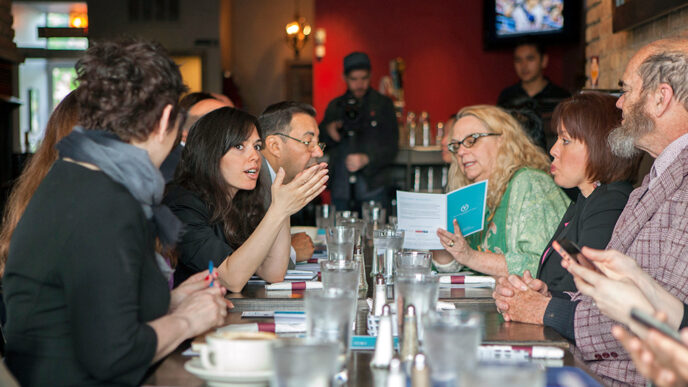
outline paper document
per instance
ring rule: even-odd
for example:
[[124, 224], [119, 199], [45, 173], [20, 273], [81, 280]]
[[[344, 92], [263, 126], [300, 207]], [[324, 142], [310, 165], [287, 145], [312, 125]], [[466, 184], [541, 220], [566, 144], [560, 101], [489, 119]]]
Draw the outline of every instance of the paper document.
[[453, 220], [456, 219], [464, 236], [468, 236], [483, 229], [486, 209], [487, 179], [461, 188], [446, 194], [420, 193], [397, 191], [397, 208], [398, 228], [405, 231], [403, 247], [408, 249], [443, 250], [436, 232], [439, 227], [454, 233]]

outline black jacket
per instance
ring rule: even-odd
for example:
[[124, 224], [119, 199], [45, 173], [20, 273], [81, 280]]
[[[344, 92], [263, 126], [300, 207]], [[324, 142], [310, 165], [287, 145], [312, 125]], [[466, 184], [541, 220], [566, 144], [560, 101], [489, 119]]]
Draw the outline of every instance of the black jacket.
[[618, 219], [626, 204], [633, 187], [629, 182], [615, 182], [597, 187], [587, 198], [580, 194], [577, 200], [569, 206], [552, 238], [543, 252], [544, 258], [539, 265], [537, 277], [547, 284], [550, 291], [576, 291], [576, 286], [570, 273], [561, 266], [561, 256], [551, 248], [552, 241], [564, 238], [572, 241], [581, 247], [586, 246], [598, 249], [606, 248]]
[[[365, 153], [369, 159], [369, 164], [359, 171], [358, 175], [364, 179], [369, 189], [373, 189], [383, 186], [387, 183], [385, 169], [392, 164], [398, 150], [398, 128], [396, 116], [392, 101], [387, 97], [370, 88], [362, 99], [354, 104], [347, 103], [354, 97], [350, 92], [334, 99], [328, 105], [323, 119], [319, 126], [321, 139], [328, 145], [326, 149], [330, 156], [331, 187], [335, 198], [338, 183], [348, 184], [348, 173], [344, 165], [347, 155], [355, 153]], [[349, 139], [344, 132], [341, 142], [335, 142], [329, 135], [326, 128], [332, 121], [343, 121], [345, 132], [349, 129], [354, 133]]]
[[227, 242], [224, 232], [224, 224], [220, 222], [211, 223], [212, 212], [206, 204], [195, 193], [175, 184], [170, 184], [168, 188], [163, 201], [184, 224], [184, 232], [177, 246], [179, 260], [174, 275], [175, 287], [195, 273], [208, 269], [208, 264], [211, 259], [216, 268], [235, 250]]

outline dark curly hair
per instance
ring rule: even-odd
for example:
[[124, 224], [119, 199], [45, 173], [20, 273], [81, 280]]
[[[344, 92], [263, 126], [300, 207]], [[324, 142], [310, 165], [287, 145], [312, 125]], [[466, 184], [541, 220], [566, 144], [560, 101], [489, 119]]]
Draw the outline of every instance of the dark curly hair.
[[239, 190], [232, 199], [229, 195], [230, 187], [222, 175], [220, 168], [221, 158], [233, 147], [242, 143], [248, 139], [254, 130], [258, 130], [258, 123], [255, 117], [243, 111], [229, 107], [223, 107], [208, 113], [201, 117], [192, 127], [181, 157], [173, 183], [198, 194], [212, 212], [211, 224], [222, 223], [225, 236], [231, 248], [236, 249], [243, 244], [254, 231], [265, 214], [263, 188], [259, 181], [254, 190]]
[[169, 127], [173, 127], [179, 111], [177, 104], [179, 98], [187, 89], [183, 82], [179, 69], [159, 43], [130, 38], [99, 42], [90, 47], [78, 61], [76, 67], [80, 92], [77, 97], [79, 104], [79, 122], [85, 129], [101, 129], [114, 133], [123, 141], [128, 142], [132, 140], [145, 141], [157, 124], [166, 105], [171, 104], [174, 108], [170, 117]]

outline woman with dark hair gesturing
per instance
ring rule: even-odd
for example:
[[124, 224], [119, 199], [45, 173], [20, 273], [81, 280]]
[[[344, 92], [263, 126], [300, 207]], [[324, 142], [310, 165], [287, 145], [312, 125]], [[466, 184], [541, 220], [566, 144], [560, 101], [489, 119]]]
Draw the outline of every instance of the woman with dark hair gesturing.
[[283, 184], [285, 173], [281, 168], [277, 173], [271, 189], [272, 203], [266, 211], [263, 206], [263, 197], [258, 179], [260, 173], [262, 140], [257, 129], [258, 125], [256, 118], [238, 109], [224, 107], [206, 114], [192, 127], [174, 180], [168, 188], [164, 201], [184, 224], [186, 230], [177, 246], [178, 263], [175, 274], [175, 285], [192, 274], [208, 267], [210, 259], [218, 269], [219, 276], [230, 291], [239, 292], [254, 273], [269, 282], [279, 282], [283, 280], [289, 260], [290, 232], [288, 225], [289, 216], [298, 211], [324, 190], [328, 176], [324, 163], [312, 166], [299, 174], [288, 184]]

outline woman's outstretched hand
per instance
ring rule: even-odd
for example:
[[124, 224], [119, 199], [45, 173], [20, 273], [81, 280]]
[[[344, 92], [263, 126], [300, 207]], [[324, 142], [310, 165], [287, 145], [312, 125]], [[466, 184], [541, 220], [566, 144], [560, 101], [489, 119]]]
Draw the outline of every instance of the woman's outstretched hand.
[[285, 174], [284, 170], [280, 168], [271, 187], [272, 197], [272, 206], [285, 215], [289, 216], [299, 211], [308, 203], [320, 194], [326, 187], [326, 183], [328, 179], [328, 171], [326, 163], [321, 163], [310, 167], [299, 173], [292, 181], [287, 184], [283, 184]]

